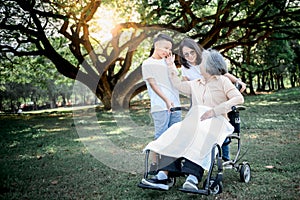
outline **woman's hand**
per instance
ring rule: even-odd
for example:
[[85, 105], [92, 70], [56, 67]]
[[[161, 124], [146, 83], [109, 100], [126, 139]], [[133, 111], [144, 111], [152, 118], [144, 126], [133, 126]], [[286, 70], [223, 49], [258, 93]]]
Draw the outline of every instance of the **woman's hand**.
[[200, 118], [201, 121], [203, 121], [210, 118], [215, 117], [215, 113], [213, 109], [206, 111]]

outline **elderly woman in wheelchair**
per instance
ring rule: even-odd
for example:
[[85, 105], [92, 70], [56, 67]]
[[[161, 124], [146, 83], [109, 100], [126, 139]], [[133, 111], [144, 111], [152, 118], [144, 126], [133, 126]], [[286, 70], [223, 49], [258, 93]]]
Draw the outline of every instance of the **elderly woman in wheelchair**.
[[[174, 185], [174, 181], [173, 177], [180, 175], [186, 175], [186, 180], [180, 190], [187, 192], [202, 193], [207, 194], [207, 190], [203, 191], [198, 189], [198, 185], [202, 178], [205, 170], [211, 171], [214, 158], [218, 155], [221, 156], [220, 148], [227, 137], [234, 131], [234, 127], [230, 124], [226, 113], [231, 111], [232, 107], [243, 103], [244, 99], [242, 95], [239, 91], [231, 82], [228, 78], [222, 75], [227, 71], [226, 63], [222, 55], [217, 50], [205, 50], [202, 55], [202, 62], [200, 66], [200, 70], [204, 78], [191, 81], [183, 81], [178, 77], [178, 73], [174, 63], [174, 56], [170, 55], [166, 60], [169, 67], [169, 77], [173, 85], [182, 93], [191, 96], [193, 104], [186, 116], [184, 120], [173, 125], [156, 140], [151, 142], [144, 148], [148, 155], [151, 151], [157, 155], [157, 159], [152, 161], [156, 166], [156, 173], [152, 178], [148, 177], [148, 163], [146, 163], [147, 172], [138, 187], [153, 189], [167, 190]], [[204, 184], [209, 185], [209, 183]]]

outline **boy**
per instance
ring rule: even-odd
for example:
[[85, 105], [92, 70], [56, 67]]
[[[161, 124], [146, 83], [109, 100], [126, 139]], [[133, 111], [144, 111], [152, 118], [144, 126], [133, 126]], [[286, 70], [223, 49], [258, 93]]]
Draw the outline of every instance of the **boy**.
[[[151, 109], [151, 113], [154, 124], [155, 131], [154, 138], [155, 140], [161, 136], [169, 127], [176, 123], [181, 121], [181, 112], [180, 110], [172, 112], [170, 109], [174, 107], [180, 107], [179, 91], [173, 87], [169, 78], [168, 71], [168, 66], [166, 62], [166, 57], [172, 53], [173, 41], [168, 35], [160, 34], [154, 39], [153, 44], [154, 50], [153, 54], [143, 62], [142, 67], [142, 71], [143, 79], [146, 83], [147, 88], [150, 99]], [[157, 167], [156, 158], [156, 154], [152, 154], [153, 160], [150, 167], [150, 172], [155, 172]], [[168, 177], [163, 173], [161, 173], [156, 175], [163, 177], [158, 177], [160, 181], [162, 179], [169, 181]]]
[[[169, 78], [168, 70], [168, 66], [166, 62], [166, 57], [171, 55], [172, 52], [173, 42], [172, 38], [164, 34], [160, 34], [154, 38], [153, 43], [154, 51], [152, 55], [143, 62], [142, 67], [142, 71], [143, 79], [146, 83], [147, 88], [150, 99], [151, 109], [151, 115], [154, 123], [154, 127], [155, 131], [154, 138], [155, 140], [161, 136], [169, 127], [176, 123], [181, 121], [181, 111], [179, 110], [171, 112], [171, 108], [180, 107], [179, 91], [174, 88]], [[161, 180], [171, 184], [171, 180], [167, 177], [165, 173], [160, 173], [156, 175], [157, 179], [154, 181], [159, 183]], [[156, 171], [157, 166], [156, 159], [156, 155], [157, 154], [153, 153], [153, 162], [150, 167], [150, 172]]]
[[156, 139], [164, 132], [173, 124], [181, 121], [181, 111], [170, 112], [170, 109], [174, 107], [180, 107], [180, 103], [179, 94], [178, 90], [174, 88], [170, 81], [168, 74], [168, 67], [165, 58], [170, 55], [172, 51], [173, 41], [168, 35], [163, 34], [159, 34], [153, 41], [154, 51], [152, 55], [143, 62], [142, 67], [142, 71], [143, 79], [146, 83], [147, 88], [151, 103], [151, 114], [154, 121], [155, 132], [154, 139]]

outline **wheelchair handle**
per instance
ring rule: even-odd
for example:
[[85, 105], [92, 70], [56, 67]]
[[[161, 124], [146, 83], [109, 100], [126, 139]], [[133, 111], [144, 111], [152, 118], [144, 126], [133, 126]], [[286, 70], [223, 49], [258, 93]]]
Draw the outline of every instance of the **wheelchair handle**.
[[182, 110], [182, 108], [180, 107], [173, 107], [171, 108], [170, 109], [171, 112]]
[[231, 109], [232, 111], [236, 112], [237, 110], [236, 106], [232, 106]]
[[240, 91], [242, 87], [242, 85], [238, 83], [235, 83], [235, 87]]

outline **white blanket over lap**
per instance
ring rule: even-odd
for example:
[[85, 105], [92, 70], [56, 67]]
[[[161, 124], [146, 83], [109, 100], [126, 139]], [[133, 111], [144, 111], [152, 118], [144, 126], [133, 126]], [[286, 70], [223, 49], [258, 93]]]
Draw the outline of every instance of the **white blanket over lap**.
[[175, 158], [179, 158], [184, 157], [208, 170], [210, 166], [211, 160], [211, 154], [212, 148], [215, 143], [219, 144], [221, 146], [228, 135], [232, 133], [234, 129], [232, 125], [228, 121], [225, 117], [221, 116], [216, 117], [202, 121], [200, 121], [200, 117], [204, 114], [203, 113], [211, 108], [204, 106], [193, 106], [187, 114], [184, 120], [173, 125], [156, 140], [151, 142], [146, 146], [144, 150], [150, 150], [155, 152], [159, 154]]

